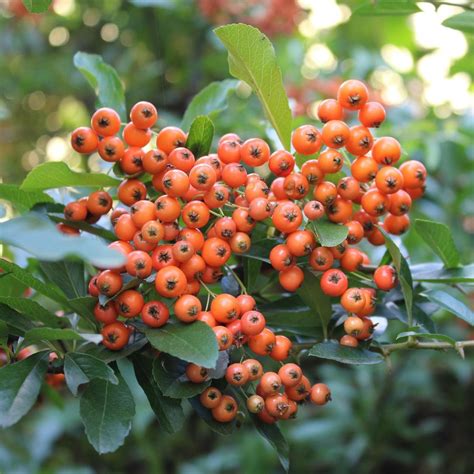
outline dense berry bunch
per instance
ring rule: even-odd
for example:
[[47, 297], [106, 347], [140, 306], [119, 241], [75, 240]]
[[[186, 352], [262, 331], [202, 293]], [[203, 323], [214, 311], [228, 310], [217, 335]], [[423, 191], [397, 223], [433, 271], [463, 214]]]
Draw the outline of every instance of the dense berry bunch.
[[[271, 151], [269, 145], [260, 138], [242, 139], [232, 132], [220, 138], [216, 154], [197, 157], [186, 146], [187, 134], [177, 127], [165, 127], [157, 133], [151, 130], [158, 117], [156, 108], [146, 101], [135, 104], [130, 113], [130, 121], [122, 130], [119, 115], [111, 109], [102, 108], [93, 115], [90, 128], [79, 128], [72, 133], [72, 146], [80, 153], [98, 152], [106, 162], [116, 162], [116, 173], [125, 176], [115, 196], [120, 203], [111, 213], [110, 217], [117, 240], [109, 245], [127, 257], [123, 268], [102, 269], [90, 280], [89, 293], [99, 299], [93, 314], [102, 325], [103, 344], [111, 350], [120, 350], [128, 344], [134, 332], [144, 327], [159, 328], [176, 320], [186, 324], [201, 320], [213, 329], [220, 350], [231, 352], [232, 348], [245, 346], [257, 356], [267, 356], [281, 363], [279, 372], [265, 371], [260, 361], [249, 359], [230, 364], [225, 371], [225, 380], [232, 386], [249, 386], [247, 408], [268, 423], [294, 416], [299, 402], [309, 399], [320, 406], [330, 399], [329, 389], [323, 384], [311, 384], [297, 364], [286, 360], [291, 357], [292, 341], [266, 327], [265, 316], [257, 310], [255, 299], [243, 289], [241, 295], [217, 294], [208, 287], [218, 282], [231, 256], [247, 253], [252, 245], [252, 232], [259, 221], [274, 229], [275, 243], [268, 256], [283, 288], [290, 292], [296, 291], [304, 280], [303, 266], [321, 274], [321, 291], [338, 299], [348, 316], [344, 323], [343, 345], [357, 346], [359, 341], [370, 339], [374, 327], [369, 317], [375, 309], [376, 292], [374, 288], [349, 288], [348, 274], [370, 263], [368, 256], [355, 246], [365, 238], [373, 245], [383, 245], [384, 236], [379, 227], [392, 234], [402, 234], [409, 225], [408, 213], [412, 201], [423, 194], [426, 172], [422, 163], [406, 160], [399, 168], [395, 167], [402, 154], [400, 144], [392, 137], [374, 138], [370, 129], [379, 126], [385, 120], [385, 109], [378, 103], [368, 101], [368, 90], [361, 82], [352, 80], [342, 84], [335, 99], [324, 100], [319, 107], [319, 117], [324, 124], [321, 131], [312, 125], [304, 125], [294, 131], [292, 138], [295, 155], [284, 150]], [[112, 210], [114, 198], [107, 191], [98, 191], [65, 207], [67, 221], [95, 221]], [[218, 421], [227, 422], [234, 418], [238, 410], [237, 400], [211, 386], [202, 393], [201, 401]], [[347, 239], [336, 247], [321, 247], [314, 225], [321, 220], [347, 227]], [[397, 278], [393, 267], [384, 265], [375, 270], [374, 281], [379, 290], [388, 291], [396, 285]], [[209, 368], [188, 364], [185, 373], [188, 380], [197, 384], [209, 379]], [[343, 120], [351, 112], [357, 112], [360, 124], [351, 127]], [[75, 228], [60, 224], [62, 232], [77, 233]], [[304, 156], [301, 168], [296, 167], [295, 156]], [[351, 175], [338, 178], [345, 168]], [[151, 139], [156, 136], [156, 147], [149, 146]]]

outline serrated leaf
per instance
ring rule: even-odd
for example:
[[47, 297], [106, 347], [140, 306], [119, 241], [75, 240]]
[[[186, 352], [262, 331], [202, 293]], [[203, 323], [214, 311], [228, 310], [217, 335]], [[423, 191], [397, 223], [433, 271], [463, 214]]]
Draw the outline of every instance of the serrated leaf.
[[282, 73], [278, 65], [273, 45], [263, 33], [252, 26], [241, 24], [230, 24], [218, 28], [213, 31], [228, 50], [229, 56], [229, 69], [231, 75], [246, 82], [250, 85], [260, 101], [267, 117], [271, 123], [285, 148], [290, 150], [292, 116], [282, 79]]
[[190, 324], [168, 324], [158, 329], [146, 329], [145, 334], [152, 346], [161, 351], [183, 360], [197, 364], [207, 368], [214, 368], [218, 358], [218, 348], [216, 338], [213, 330], [206, 324], [200, 321], [196, 321]]
[[138, 382], [144, 391], [152, 409], [157, 417], [161, 427], [171, 434], [181, 429], [184, 422], [184, 413], [181, 404], [181, 400], [165, 397], [161, 392], [152, 375], [152, 359], [135, 354], [132, 359], [136, 377]]
[[415, 222], [415, 230], [422, 238], [442, 260], [447, 268], [452, 268], [457, 267], [460, 263], [460, 255], [455, 245], [453, 237], [448, 226], [444, 224], [428, 220], [416, 219]]
[[396, 340], [404, 338], [412, 337], [419, 338], [426, 338], [443, 342], [446, 342], [450, 344], [454, 347], [457, 342], [448, 336], [443, 334], [425, 333], [421, 333], [414, 331], [407, 331], [397, 334]]
[[474, 34], [474, 11], [465, 11], [450, 17], [443, 21], [442, 25], [451, 28], [467, 33]]
[[0, 198], [9, 201], [19, 210], [23, 212], [29, 210], [38, 203], [50, 203], [54, 202], [51, 197], [41, 191], [29, 191], [21, 190], [19, 185], [11, 184], [6, 184], [0, 183]]
[[49, 8], [52, 0], [23, 0], [23, 3], [27, 10], [31, 13], [42, 13], [46, 12]]
[[365, 365], [381, 363], [384, 359], [380, 354], [359, 348], [354, 348], [340, 345], [339, 343], [331, 341], [328, 341], [316, 344], [309, 350], [309, 355], [325, 359], [333, 360], [346, 364]]
[[421, 296], [425, 297], [430, 301], [434, 302], [442, 308], [468, 323], [469, 324], [474, 326], [474, 312], [467, 306], [464, 303], [445, 291], [439, 290], [430, 290], [422, 293]]
[[102, 379], [108, 381], [113, 384], [118, 384], [119, 381], [114, 372], [108, 365], [99, 359], [87, 354], [74, 352], [70, 352], [65, 355], [64, 364], [64, 372], [67, 385], [73, 395], [77, 396], [79, 386], [89, 382], [94, 379]]
[[413, 284], [411, 272], [407, 262], [401, 254], [400, 250], [387, 233], [382, 229], [380, 229], [385, 238], [385, 244], [392, 258], [393, 264], [397, 271], [397, 275], [399, 280], [404, 299], [409, 323], [412, 319], [413, 295]]
[[47, 162], [37, 166], [32, 170], [28, 174], [20, 187], [21, 190], [28, 191], [39, 191], [72, 186], [77, 187], [88, 187], [97, 188], [118, 186], [121, 181], [105, 174], [93, 173], [80, 173], [71, 170], [65, 162]]
[[347, 237], [348, 233], [348, 227], [344, 225], [335, 224], [325, 219], [310, 221], [307, 226], [314, 232], [317, 239], [322, 246], [329, 247], [334, 247], [338, 245], [344, 241]]
[[0, 241], [12, 246], [23, 249], [41, 260], [50, 261], [59, 261], [69, 257], [77, 257], [96, 266], [104, 268], [114, 268], [122, 266], [125, 262], [125, 258], [120, 253], [109, 248], [99, 239], [86, 235], [79, 237], [67, 236], [58, 231], [50, 221], [42, 218], [35, 214], [29, 214], [0, 223]]
[[192, 151], [196, 158], [198, 158], [208, 154], [211, 146], [215, 128], [213, 122], [206, 116], [199, 116], [192, 122], [186, 142], [186, 148]]
[[200, 91], [197, 95], [195, 95], [189, 104], [183, 116], [181, 124], [181, 128], [185, 130], [189, 128], [194, 119], [199, 116], [205, 115], [213, 118], [228, 107], [228, 98], [231, 93], [235, 91], [238, 84], [238, 80], [228, 79], [217, 82], [213, 82]]
[[80, 399], [80, 415], [83, 422], [88, 440], [97, 452], [101, 454], [114, 451], [123, 444], [130, 431], [132, 422], [135, 412], [135, 403], [131, 391], [121, 375], [117, 373], [118, 384], [113, 384], [109, 380], [93, 379], [87, 386]]
[[47, 280], [55, 283], [64, 293], [69, 299], [84, 297], [86, 294], [85, 273], [84, 264], [81, 262], [61, 261], [57, 262], [46, 262], [42, 261], [40, 264], [40, 268], [47, 278]]
[[42, 323], [47, 326], [54, 327], [60, 326], [63, 321], [55, 315], [51, 313], [34, 300], [20, 297], [0, 297], [0, 304], [4, 304], [24, 315], [33, 321]]
[[354, 9], [353, 14], [355, 15], [378, 16], [408, 15], [421, 11], [414, 1], [408, 0], [369, 0]]
[[30, 271], [24, 269], [14, 263], [1, 258], [0, 259], [0, 267], [4, 272], [9, 274], [23, 284], [34, 289], [43, 295], [55, 301], [64, 304], [68, 299], [57, 289], [53, 285], [47, 284], [32, 275]]
[[325, 337], [327, 337], [327, 327], [332, 315], [332, 307], [330, 297], [322, 292], [320, 284], [320, 278], [315, 275], [310, 271], [305, 269], [304, 272], [304, 279], [300, 287], [298, 288], [297, 293], [303, 301], [313, 312], [312, 317], [316, 317], [320, 320], [323, 331]]
[[164, 366], [163, 358], [159, 357], [154, 360], [153, 365], [153, 377], [163, 395], [172, 398], [180, 399], [193, 397], [201, 393], [209, 386], [211, 382], [210, 380], [202, 383], [194, 383], [187, 381], [181, 381], [180, 376], [176, 376], [168, 372]]
[[74, 56], [74, 65], [84, 76], [95, 91], [98, 99], [100, 107], [110, 107], [117, 111], [124, 121], [126, 118], [125, 100], [124, 87], [115, 69], [111, 66], [103, 61], [103, 58], [99, 55], [82, 52], [77, 52]]
[[20, 362], [9, 364], [0, 369], [0, 426], [5, 428], [14, 424], [26, 414], [33, 406], [39, 394], [48, 365], [48, 361], [49, 351], [44, 351], [33, 354]]

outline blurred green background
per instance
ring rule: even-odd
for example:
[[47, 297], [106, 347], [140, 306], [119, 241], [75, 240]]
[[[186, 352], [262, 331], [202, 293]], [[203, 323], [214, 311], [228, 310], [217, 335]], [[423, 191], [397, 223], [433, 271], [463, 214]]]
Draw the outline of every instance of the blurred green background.
[[[216, 25], [239, 20], [263, 28], [274, 42], [295, 116], [305, 116], [314, 121], [318, 101], [334, 95], [341, 81], [351, 77], [365, 80], [388, 110], [388, 120], [379, 133], [395, 136], [409, 155], [424, 162], [430, 174], [426, 196], [415, 205], [413, 217], [425, 216], [449, 224], [465, 263], [473, 262], [474, 204], [473, 58], [471, 52], [473, 37], [440, 25], [445, 18], [464, 10], [455, 6], [431, 2], [419, 3], [420, 12], [407, 16], [369, 16], [351, 14], [363, 1], [293, 0], [55, 0], [49, 14], [29, 15], [18, 0], [0, 0], [0, 178], [6, 183], [19, 183], [30, 169], [45, 161], [65, 161], [74, 169], [98, 170], [99, 160], [93, 155], [86, 161], [70, 149], [68, 135], [73, 128], [87, 124], [94, 107], [94, 93], [73, 64], [72, 57], [77, 50], [100, 54], [117, 70], [125, 85], [128, 106], [139, 100], [150, 100], [160, 109], [160, 125], [177, 124], [192, 96], [212, 81], [228, 78], [227, 55], [211, 30]], [[473, 358], [463, 362], [453, 351], [449, 353], [401, 353], [393, 356], [391, 373], [383, 366], [349, 368], [312, 359], [306, 368], [312, 378], [329, 383], [335, 400], [326, 408], [307, 407], [295, 421], [282, 425], [291, 445], [292, 473], [393, 473], [468, 473], [474, 471], [473, 437], [474, 395]], [[246, 425], [231, 439], [217, 436], [192, 414], [182, 432], [172, 436], [164, 434], [152, 417], [143, 393], [135, 393], [140, 402], [132, 433], [118, 453], [98, 456], [83, 436], [76, 401], [68, 398], [63, 404], [53, 392], [46, 392], [42, 404], [16, 427], [0, 432], [0, 473], [181, 473], [272, 473], [281, 471], [275, 453]], [[269, 134], [257, 101], [242, 86], [215, 123], [218, 134], [235, 131], [245, 138]], [[402, 241], [412, 263], [435, 260], [433, 255], [412, 231]], [[460, 339], [474, 336], [444, 313], [434, 316], [445, 332]]]

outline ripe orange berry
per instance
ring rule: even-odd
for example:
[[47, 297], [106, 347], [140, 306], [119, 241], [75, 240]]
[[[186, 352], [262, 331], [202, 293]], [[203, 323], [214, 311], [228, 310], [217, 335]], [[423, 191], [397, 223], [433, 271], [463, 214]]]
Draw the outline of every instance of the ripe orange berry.
[[372, 157], [377, 163], [387, 165], [391, 165], [395, 163], [400, 159], [401, 153], [401, 147], [399, 143], [395, 138], [389, 137], [382, 137], [376, 140], [372, 148]]
[[244, 364], [240, 363], [235, 363], [228, 366], [225, 373], [225, 377], [228, 383], [234, 386], [241, 386], [246, 384], [249, 380], [249, 373], [248, 368]]
[[72, 133], [71, 138], [71, 143], [74, 150], [80, 153], [85, 154], [89, 154], [95, 152], [97, 149], [99, 141], [98, 142], [98, 137], [94, 130], [87, 127], [79, 127]]
[[356, 336], [362, 331], [364, 326], [363, 323], [362, 319], [356, 316], [349, 316], [344, 322], [344, 329], [346, 333], [350, 335], [355, 337]]
[[325, 145], [330, 148], [334, 148], [338, 149], [346, 145], [350, 137], [350, 130], [348, 126], [343, 121], [339, 120], [331, 120], [324, 125], [322, 129], [322, 139]]
[[186, 142], [187, 137], [185, 133], [179, 128], [170, 126], [164, 128], [158, 133], [156, 143], [157, 148], [168, 154], [176, 148], [184, 146]]
[[337, 100], [333, 99], [328, 99], [321, 101], [319, 105], [318, 104], [317, 114], [321, 122], [325, 123], [331, 120], [342, 120], [344, 114], [343, 109], [341, 105]]
[[119, 350], [126, 346], [129, 340], [130, 334], [130, 329], [121, 322], [113, 322], [115, 323], [108, 324], [102, 328], [101, 333], [103, 337], [103, 341], [102, 342], [105, 347], [110, 350]]
[[218, 406], [212, 409], [211, 413], [215, 420], [219, 422], [226, 423], [232, 421], [236, 417], [238, 409], [238, 405], [234, 398], [228, 395], [223, 395], [220, 401]]
[[238, 318], [240, 314], [240, 306], [238, 300], [230, 294], [223, 293], [216, 296], [213, 300], [211, 304], [211, 312], [214, 317], [218, 322], [223, 323], [228, 323]]
[[279, 272], [279, 281], [281, 286], [286, 290], [290, 292], [294, 292], [300, 287], [303, 282], [304, 278], [304, 274], [302, 269], [296, 265], [284, 270]]
[[340, 340], [339, 341], [340, 345], [356, 348], [359, 344], [358, 339], [355, 337], [354, 337], [347, 334], [343, 336], [342, 336]]
[[257, 167], [262, 165], [268, 161], [270, 157], [270, 149], [268, 145], [264, 140], [258, 138], [254, 138], [248, 140], [243, 143], [240, 149], [240, 156], [242, 161], [249, 166], [253, 167]]
[[222, 397], [222, 393], [217, 388], [213, 387], [209, 387], [203, 391], [200, 396], [200, 401], [203, 406], [209, 409], [212, 409], [218, 406], [220, 402]]
[[130, 119], [137, 128], [142, 129], [146, 129], [150, 128], [154, 126], [158, 118], [158, 114], [156, 109], [154, 105], [149, 102], [142, 101], [135, 104], [132, 108], [130, 112]]
[[173, 308], [175, 316], [181, 321], [186, 323], [190, 323], [196, 320], [197, 316], [201, 312], [202, 308], [201, 302], [197, 297], [193, 295], [188, 294], [179, 297], [175, 303]]
[[337, 99], [340, 104], [344, 108], [351, 110], [358, 110], [362, 108], [366, 103], [368, 99], [368, 90], [366, 86], [361, 81], [355, 80], [348, 80], [341, 84], [338, 90], [337, 95]]
[[303, 125], [294, 130], [292, 136], [292, 144], [296, 151], [297, 152], [306, 155], [317, 153], [320, 149], [322, 145], [322, 139], [321, 134], [317, 128], [311, 125]]
[[120, 129], [121, 120], [119, 114], [114, 110], [110, 108], [99, 108], [93, 115], [91, 119], [91, 126], [98, 135], [103, 137], [112, 136], [118, 133]]
[[358, 117], [360, 122], [366, 127], [371, 128], [378, 128], [382, 124], [386, 117], [386, 113], [383, 105], [377, 102], [367, 102], [359, 111]]
[[324, 405], [331, 400], [331, 393], [329, 389], [324, 383], [319, 383], [312, 386], [310, 393], [310, 398], [311, 402], [317, 405]]
[[162, 296], [168, 298], [173, 298], [179, 296], [184, 293], [187, 283], [186, 277], [182, 270], [174, 266], [170, 265], [159, 270], [156, 275], [155, 284], [156, 291]]

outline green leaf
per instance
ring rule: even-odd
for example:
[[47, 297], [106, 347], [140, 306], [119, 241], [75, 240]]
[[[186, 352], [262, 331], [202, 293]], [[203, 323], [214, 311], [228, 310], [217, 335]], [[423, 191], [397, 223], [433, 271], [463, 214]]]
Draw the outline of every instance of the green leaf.
[[396, 341], [403, 338], [407, 338], [412, 336], [418, 338], [425, 338], [437, 340], [442, 342], [446, 342], [450, 344], [454, 347], [457, 342], [447, 335], [441, 334], [425, 333], [421, 333], [414, 331], [408, 331], [397, 334]]
[[267, 325], [274, 328], [302, 335], [310, 335], [319, 338], [323, 337], [320, 318], [314, 318], [314, 312], [307, 306], [302, 306], [300, 298], [292, 297], [281, 299], [270, 304], [259, 305], [259, 309], [265, 317]]
[[399, 15], [409, 15], [421, 11], [414, 1], [408, 0], [370, 0], [357, 7], [353, 11], [354, 15], [381, 16], [390, 15], [388, 16]]
[[64, 361], [64, 372], [67, 385], [73, 395], [77, 396], [79, 386], [89, 382], [94, 379], [102, 379], [108, 381], [113, 384], [118, 384], [119, 381], [114, 372], [106, 363], [90, 355], [76, 352], [70, 352], [66, 354]]
[[246, 288], [252, 289], [255, 288], [256, 281], [260, 272], [263, 261], [251, 258], [247, 258], [243, 257], [244, 280]]
[[171, 434], [181, 429], [184, 422], [184, 413], [181, 404], [181, 400], [163, 396], [152, 375], [152, 360], [146, 357], [137, 354], [132, 357], [133, 364], [137, 380], [145, 393], [152, 409], [156, 416], [162, 428], [166, 431]]
[[184, 114], [181, 124], [181, 128], [185, 130], [189, 128], [194, 119], [200, 115], [204, 115], [208, 116], [212, 119], [227, 108], [229, 95], [235, 91], [238, 84], [238, 80], [228, 79], [217, 82], [213, 82], [200, 91], [190, 102]]
[[123, 120], [127, 119], [126, 114], [124, 87], [115, 69], [111, 66], [103, 61], [103, 58], [99, 55], [82, 52], [77, 52], [74, 56], [74, 65], [84, 76], [95, 91], [97, 95], [99, 103], [101, 107], [110, 107], [117, 111]]
[[451, 269], [446, 269], [442, 263], [424, 263], [422, 264], [411, 265], [410, 268], [413, 277], [413, 281], [418, 282], [424, 282], [444, 284], [457, 283], [474, 283], [474, 264], [467, 265], [462, 267]]
[[236, 426], [236, 422], [234, 419], [232, 422], [224, 423], [218, 422], [213, 418], [210, 410], [206, 408], [201, 404], [199, 396], [188, 399], [189, 403], [198, 415], [209, 427], [212, 430], [220, 435], [224, 435], [224, 436], [232, 434], [235, 430]]
[[89, 441], [98, 453], [102, 454], [114, 451], [123, 444], [131, 428], [133, 417], [135, 413], [135, 403], [131, 391], [122, 376], [117, 374], [118, 384], [114, 384], [108, 380], [94, 379], [88, 384], [80, 399], [80, 415], [84, 425], [86, 434]]
[[92, 323], [96, 324], [96, 320], [93, 313], [93, 310], [98, 300], [94, 297], [86, 296], [85, 297], [73, 298], [68, 301], [68, 306], [71, 310], [87, 319]]
[[343, 225], [336, 224], [324, 219], [320, 220], [310, 221], [307, 226], [314, 232], [321, 245], [327, 247], [333, 247], [338, 245], [343, 242], [346, 238], [348, 234], [348, 230], [347, 226]]
[[213, 330], [206, 324], [200, 321], [196, 321], [190, 324], [168, 324], [158, 329], [149, 329], [145, 330], [145, 334], [152, 346], [161, 351], [183, 360], [197, 364], [207, 368], [214, 368], [218, 357], [218, 348], [216, 338]]
[[119, 267], [124, 264], [124, 257], [118, 252], [108, 248], [103, 242], [96, 238], [86, 235], [80, 237], [68, 236], [59, 232], [51, 222], [34, 214], [29, 214], [4, 222], [0, 224], [0, 241], [9, 245], [23, 249], [41, 260], [50, 261], [57, 261], [74, 256], [99, 267], [108, 268]]
[[187, 381], [179, 381], [180, 376], [176, 376], [167, 371], [164, 365], [164, 361], [162, 357], [154, 359], [153, 368], [153, 377], [163, 395], [172, 398], [182, 399], [183, 398], [191, 398], [201, 393], [210, 385], [211, 381], [200, 383], [194, 383]]
[[85, 296], [87, 293], [85, 281], [85, 271], [83, 262], [62, 261], [57, 262], [40, 262], [40, 268], [47, 278], [47, 281], [52, 281], [60, 288], [69, 299], [79, 298]]
[[214, 133], [214, 123], [206, 116], [199, 116], [192, 122], [186, 142], [186, 148], [192, 151], [196, 158], [201, 157], [208, 154], [211, 146]]
[[447, 225], [429, 220], [415, 219], [415, 230], [422, 238], [442, 260], [447, 268], [453, 268], [459, 266], [460, 262], [460, 256], [455, 244], [451, 231]]
[[332, 315], [332, 307], [330, 297], [324, 294], [321, 289], [320, 282], [320, 278], [316, 276], [308, 270], [304, 270], [304, 280], [297, 292], [303, 301], [313, 312], [313, 317], [317, 316], [321, 322], [321, 326], [323, 327], [324, 337], [327, 338], [327, 327]]
[[48, 361], [49, 351], [44, 351], [33, 354], [20, 362], [9, 364], [0, 369], [0, 426], [4, 428], [13, 425], [23, 417], [33, 406], [39, 394], [48, 365]]
[[101, 342], [102, 338], [101, 334], [79, 333], [72, 329], [57, 329], [45, 327], [38, 327], [28, 330], [25, 334], [25, 345], [39, 341], [72, 340], [85, 340], [97, 343]]
[[0, 258], [0, 268], [23, 284], [34, 289], [43, 295], [54, 301], [64, 304], [68, 299], [57, 289], [53, 285], [44, 283], [44, 282], [32, 276], [31, 272], [22, 268], [15, 264], [4, 259]]
[[48, 162], [39, 165], [29, 172], [22, 184], [20, 189], [24, 191], [39, 191], [72, 186], [81, 187], [90, 187], [97, 188], [119, 186], [120, 180], [111, 177], [105, 174], [93, 173], [80, 173], [71, 170], [65, 162]]
[[23, 0], [23, 3], [27, 10], [31, 13], [42, 13], [46, 12], [49, 8], [51, 4], [51, 0]]
[[146, 337], [139, 337], [123, 349], [119, 351], [115, 351], [109, 350], [102, 345], [90, 344], [86, 344], [82, 346], [78, 349], [78, 352], [85, 353], [93, 356], [107, 363], [115, 361], [128, 357], [141, 349], [146, 345], [147, 341]]
[[442, 25], [451, 28], [462, 31], [466, 33], [474, 34], [474, 11], [465, 11], [450, 17], [443, 21]]
[[20, 313], [5, 305], [0, 304], [0, 320], [7, 324], [13, 334], [20, 336], [24, 336], [25, 332], [34, 327], [33, 322], [28, 318]]
[[340, 345], [339, 343], [330, 341], [315, 344], [310, 350], [308, 355], [326, 359], [328, 359], [347, 364], [353, 364], [357, 365], [364, 364], [376, 364], [383, 362], [384, 358], [380, 354], [359, 348], [354, 348]]
[[40, 191], [27, 191], [21, 190], [19, 185], [11, 184], [2, 184], [0, 186], [0, 198], [9, 201], [22, 212], [28, 211], [35, 205], [39, 203], [50, 203], [54, 202], [50, 196]]
[[5, 349], [7, 346], [8, 339], [9, 333], [9, 329], [7, 323], [1, 320], [0, 321], [0, 347]]
[[430, 290], [422, 293], [421, 296], [425, 297], [430, 301], [437, 304], [442, 308], [473, 326], [474, 326], [474, 312], [467, 306], [464, 303], [445, 291], [437, 290]]
[[243, 24], [229, 24], [213, 30], [228, 51], [229, 69], [231, 75], [248, 83], [258, 97], [267, 116], [285, 148], [289, 150], [291, 146], [291, 134], [292, 116], [282, 79], [282, 74], [278, 64], [273, 46], [267, 37], [256, 28]]
[[15, 297], [0, 297], [0, 304], [4, 304], [24, 315], [34, 322], [40, 322], [47, 326], [54, 327], [59, 327], [64, 320], [51, 313], [35, 301], [27, 298]]
[[401, 253], [398, 247], [387, 233], [382, 229], [380, 229], [385, 238], [385, 244], [392, 258], [393, 264], [396, 270], [405, 302], [409, 325], [411, 325], [412, 318], [413, 296], [413, 284], [411, 272], [407, 262]]
[[257, 430], [262, 437], [265, 438], [276, 451], [281, 465], [285, 472], [289, 472], [290, 463], [289, 460], [289, 446], [287, 441], [281, 432], [277, 424], [268, 424], [263, 422], [255, 416], [251, 416], [253, 422]]

